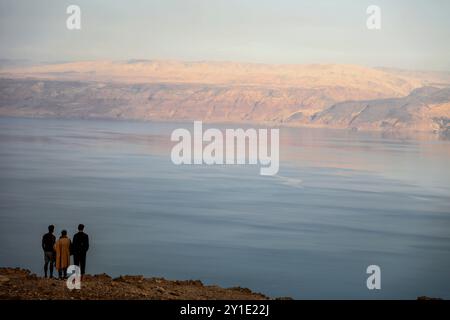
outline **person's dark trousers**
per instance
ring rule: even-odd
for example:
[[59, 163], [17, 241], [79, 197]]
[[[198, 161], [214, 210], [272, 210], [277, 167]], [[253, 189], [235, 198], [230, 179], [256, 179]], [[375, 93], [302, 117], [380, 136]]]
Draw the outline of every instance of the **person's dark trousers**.
[[67, 278], [67, 268], [62, 268], [64, 269], [60, 269], [59, 268], [58, 273], [60, 279], [64, 279]]
[[74, 264], [80, 267], [81, 275], [83, 275], [85, 274], [86, 258], [86, 253], [77, 253], [75, 254], [74, 255]]
[[45, 260], [44, 268], [45, 278], [47, 278], [47, 275], [48, 267], [50, 264], [50, 278], [54, 277], [53, 276], [54, 255], [54, 254], [55, 253], [47, 251], [45, 252], [44, 253], [44, 262]]

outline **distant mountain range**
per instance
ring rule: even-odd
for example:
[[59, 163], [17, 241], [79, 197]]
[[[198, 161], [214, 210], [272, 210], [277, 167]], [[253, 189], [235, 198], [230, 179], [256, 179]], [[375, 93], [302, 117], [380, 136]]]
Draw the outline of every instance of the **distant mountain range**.
[[133, 119], [182, 121], [187, 120], [202, 120], [208, 122], [235, 122], [262, 123], [272, 125], [305, 126], [390, 131], [402, 130], [431, 131], [447, 134], [450, 130], [450, 72], [415, 72], [395, 69], [373, 68], [351, 65], [272, 65], [223, 62], [189, 62], [132, 60], [123, 62], [105, 61], [95, 61], [31, 65], [21, 66], [16, 63], [0, 64], [0, 116]]

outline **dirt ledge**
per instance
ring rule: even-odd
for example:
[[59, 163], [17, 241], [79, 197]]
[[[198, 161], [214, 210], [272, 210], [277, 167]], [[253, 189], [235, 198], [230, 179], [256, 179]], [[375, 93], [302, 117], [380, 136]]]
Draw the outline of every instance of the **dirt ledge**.
[[228, 288], [223, 288], [214, 285], [206, 287], [200, 280], [175, 281], [162, 278], [145, 278], [141, 276], [124, 275], [114, 279], [107, 274], [91, 275], [86, 275], [81, 284], [81, 290], [69, 290], [66, 285], [66, 281], [39, 277], [28, 270], [17, 268], [0, 268], [0, 300], [12, 299], [17, 300], [175, 300], [179, 299], [194, 300], [234, 300], [238, 299], [247, 300], [265, 300], [270, 298], [262, 294], [253, 292], [249, 289], [240, 287]]

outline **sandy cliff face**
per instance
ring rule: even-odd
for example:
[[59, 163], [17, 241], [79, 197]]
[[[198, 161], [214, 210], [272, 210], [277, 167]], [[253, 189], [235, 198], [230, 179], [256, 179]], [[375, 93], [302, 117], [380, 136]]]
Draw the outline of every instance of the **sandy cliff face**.
[[425, 87], [412, 91], [407, 97], [374, 100], [354, 101], [338, 103], [327, 109], [313, 116], [312, 122], [324, 126], [328, 126], [345, 128], [394, 130], [403, 129], [407, 129], [421, 131], [435, 131], [446, 132], [449, 130], [450, 110], [450, 88]]
[[[95, 62], [81, 62], [2, 69], [0, 75], [0, 115], [17, 116], [33, 116], [107, 118], [155, 120], [199, 120], [215, 122], [244, 122], [335, 127], [384, 130], [388, 129], [439, 130], [446, 127], [448, 116], [448, 91], [441, 92], [443, 99], [430, 101], [419, 97], [414, 90], [430, 84], [436, 85], [436, 91], [450, 83], [450, 78], [447, 74], [402, 72], [398, 70], [375, 69], [351, 65], [273, 65], [213, 62], [135, 61], [122, 62], [99, 61]], [[433, 93], [423, 89], [425, 96]]]

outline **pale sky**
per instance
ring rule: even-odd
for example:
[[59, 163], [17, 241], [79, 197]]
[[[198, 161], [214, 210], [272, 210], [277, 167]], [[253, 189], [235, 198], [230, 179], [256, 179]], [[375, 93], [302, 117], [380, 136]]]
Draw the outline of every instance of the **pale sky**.
[[[413, 69], [450, 71], [450, 1], [445, 0], [279, 0], [117, 0], [0, 0], [0, 58], [46, 61], [155, 59], [230, 61], [268, 63], [345, 63]], [[81, 6], [81, 30], [69, 31], [66, 27], [66, 9], [71, 3]], [[381, 8], [381, 30], [368, 30], [366, 26], [366, 8], [373, 3]]]

